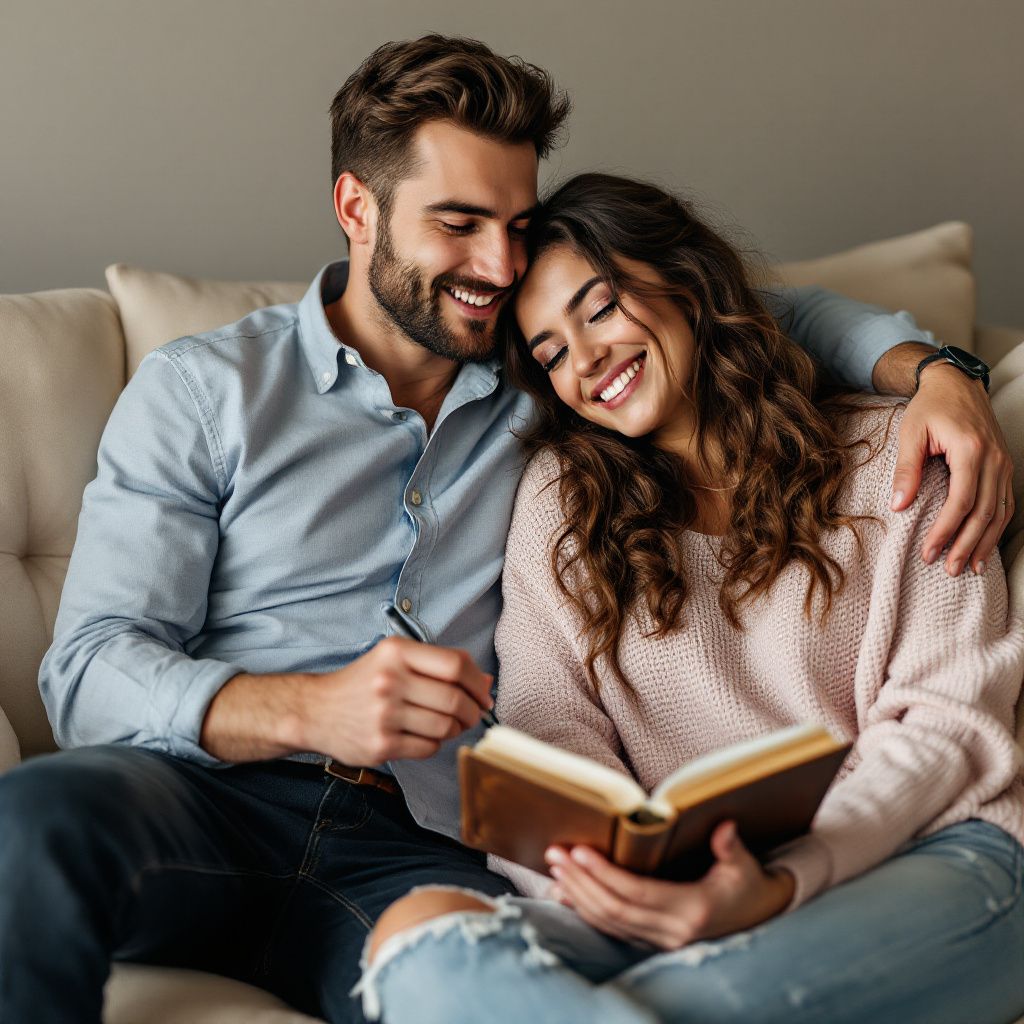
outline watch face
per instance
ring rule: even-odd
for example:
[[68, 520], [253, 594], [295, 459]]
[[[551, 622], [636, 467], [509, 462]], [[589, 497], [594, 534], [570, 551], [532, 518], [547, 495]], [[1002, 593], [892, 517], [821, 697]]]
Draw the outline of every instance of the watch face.
[[973, 354], [955, 346], [945, 346], [946, 353], [964, 370], [973, 376], [981, 377], [989, 372], [989, 367], [985, 362]]

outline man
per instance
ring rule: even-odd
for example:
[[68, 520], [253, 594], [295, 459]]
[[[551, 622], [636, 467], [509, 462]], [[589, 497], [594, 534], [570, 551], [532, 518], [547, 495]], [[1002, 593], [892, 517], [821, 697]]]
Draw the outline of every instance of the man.
[[[119, 400], [100, 445], [98, 476], [88, 489], [51, 649], [40, 670], [41, 691], [63, 752], [30, 761], [0, 779], [0, 870], [8, 881], [0, 896], [0, 1018], [32, 1022], [98, 1021], [110, 958], [200, 967], [252, 981], [333, 1022], [355, 1018], [359, 951], [378, 914], [417, 883], [449, 883], [499, 895], [508, 886], [459, 843], [455, 748], [490, 706], [503, 545], [522, 461], [509, 424], [530, 414], [526, 399], [504, 386], [493, 354], [495, 318], [525, 268], [524, 232], [536, 200], [537, 168], [569, 111], [544, 72], [467, 41], [429, 37], [376, 50], [345, 84], [332, 105], [334, 200], [351, 259], [324, 268], [301, 303], [259, 311], [229, 327], [169, 344], [147, 358]], [[981, 385], [940, 364], [923, 373], [899, 487], [911, 502], [927, 445], [948, 447], [950, 458], [987, 448], [984, 467], [957, 469], [958, 506], [930, 542], [941, 549], [978, 492], [994, 506], [1008, 477]], [[910, 394], [925, 338], [912, 324], [813, 290], [798, 297], [789, 331], [850, 380]], [[971, 513], [953, 550], [986, 558], [1005, 522]], [[383, 612], [392, 603], [428, 643], [392, 637]]]

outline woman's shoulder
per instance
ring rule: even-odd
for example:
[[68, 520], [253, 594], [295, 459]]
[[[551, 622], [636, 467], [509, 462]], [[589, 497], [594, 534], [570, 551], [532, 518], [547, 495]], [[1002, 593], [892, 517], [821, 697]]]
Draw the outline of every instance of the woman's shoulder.
[[891, 481], [898, 455], [900, 427], [906, 410], [906, 400], [872, 395], [857, 395], [844, 400], [845, 406], [838, 415], [836, 423], [839, 440], [846, 449], [853, 466], [851, 483], [859, 489], [866, 487], [873, 489]]
[[[837, 423], [840, 442], [847, 446], [853, 466], [848, 485], [850, 512], [878, 515], [889, 512], [894, 474], [899, 456], [901, 427], [909, 406], [906, 399], [872, 395], [857, 395], [848, 400], [848, 410], [842, 412]], [[942, 459], [930, 458], [925, 464], [920, 491], [921, 497], [928, 499], [934, 494], [944, 496], [948, 480], [948, 471]]]
[[553, 534], [563, 523], [564, 517], [561, 505], [560, 482], [564, 470], [556, 454], [548, 447], [534, 454], [525, 468], [518, 487], [509, 540], [509, 550], [525, 546], [546, 548], [549, 544]]

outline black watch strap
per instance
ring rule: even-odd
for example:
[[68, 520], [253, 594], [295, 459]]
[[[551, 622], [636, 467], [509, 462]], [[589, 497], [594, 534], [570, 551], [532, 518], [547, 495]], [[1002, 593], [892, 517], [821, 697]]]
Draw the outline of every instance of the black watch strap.
[[924, 368], [937, 361], [944, 361], [954, 366], [971, 379], [981, 380], [987, 393], [989, 389], [990, 378], [988, 365], [978, 357], [955, 346], [943, 346], [937, 351], [923, 358], [916, 367], [915, 376], [915, 394], [919, 386], [921, 373]]

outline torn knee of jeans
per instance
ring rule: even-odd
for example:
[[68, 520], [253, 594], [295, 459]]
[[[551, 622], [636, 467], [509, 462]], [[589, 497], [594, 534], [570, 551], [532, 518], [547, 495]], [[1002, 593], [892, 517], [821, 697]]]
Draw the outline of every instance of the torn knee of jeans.
[[365, 951], [366, 957], [370, 964], [374, 962], [381, 947], [386, 946], [391, 938], [396, 938], [420, 926], [454, 913], [469, 912], [488, 915], [494, 912], [495, 904], [492, 899], [474, 891], [456, 886], [419, 886], [391, 905], [380, 918], [369, 936]]
[[524, 965], [539, 967], [559, 964], [558, 956], [541, 946], [534, 926], [522, 920], [522, 911], [505, 896], [494, 899], [471, 890], [452, 886], [426, 886], [412, 890], [403, 900], [425, 891], [457, 893], [477, 901], [480, 909], [458, 909], [440, 912], [403, 928], [397, 927], [376, 944], [372, 932], [366, 943], [361, 961], [362, 976], [350, 994], [362, 996], [364, 1014], [368, 1020], [378, 1020], [381, 1013], [378, 980], [381, 971], [398, 957], [429, 940], [437, 941], [456, 931], [464, 942], [474, 945], [507, 929], [518, 939], [524, 948]]

